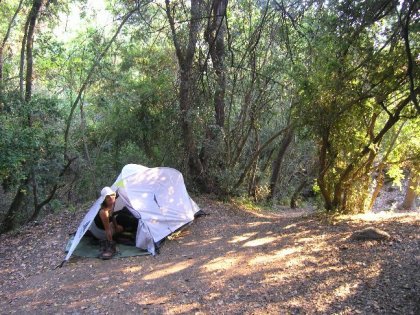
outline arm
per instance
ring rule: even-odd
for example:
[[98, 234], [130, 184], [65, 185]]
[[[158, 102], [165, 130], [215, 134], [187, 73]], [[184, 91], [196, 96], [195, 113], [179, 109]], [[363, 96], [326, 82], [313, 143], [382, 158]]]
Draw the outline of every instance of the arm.
[[104, 210], [105, 209], [101, 209], [99, 213], [99, 215], [102, 221], [105, 231], [107, 239], [107, 240], [112, 241], [112, 231], [111, 226], [109, 220], [109, 212]]

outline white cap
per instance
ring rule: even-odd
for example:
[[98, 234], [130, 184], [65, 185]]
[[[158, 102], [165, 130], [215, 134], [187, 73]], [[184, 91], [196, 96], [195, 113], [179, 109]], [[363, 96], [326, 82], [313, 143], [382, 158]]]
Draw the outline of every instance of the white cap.
[[104, 187], [101, 191], [101, 195], [105, 200], [106, 196], [115, 195], [116, 193], [109, 187]]

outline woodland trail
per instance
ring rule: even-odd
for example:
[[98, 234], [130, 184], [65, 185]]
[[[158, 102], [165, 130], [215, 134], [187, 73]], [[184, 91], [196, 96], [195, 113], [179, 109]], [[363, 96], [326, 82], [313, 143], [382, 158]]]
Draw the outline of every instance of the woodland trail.
[[[184, 232], [164, 244], [159, 255], [116, 259], [109, 261], [74, 257], [61, 269], [52, 270], [64, 257], [63, 248], [69, 233], [75, 230], [84, 211], [50, 215], [37, 224], [13, 233], [0, 236], [0, 313], [5, 314], [144, 314], [403, 314], [415, 314], [420, 312], [420, 214], [416, 213], [348, 216], [344, 220], [328, 221], [324, 218], [304, 211], [285, 210], [280, 212], [248, 211], [234, 205], [220, 202], [201, 196], [196, 201], [209, 215], [198, 219]], [[393, 238], [385, 242], [352, 242], [347, 239], [353, 231], [368, 226], [374, 226], [389, 232]]]

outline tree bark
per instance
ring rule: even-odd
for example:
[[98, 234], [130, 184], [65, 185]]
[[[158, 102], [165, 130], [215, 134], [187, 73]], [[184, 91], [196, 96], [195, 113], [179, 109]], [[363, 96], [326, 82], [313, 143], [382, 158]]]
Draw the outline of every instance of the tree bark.
[[[321, 148], [319, 156], [320, 172], [318, 178], [318, 184], [324, 199], [327, 212], [336, 210], [338, 209], [345, 210], [344, 201], [349, 192], [348, 189], [351, 188], [351, 183], [354, 179], [356, 174], [364, 167], [366, 169], [373, 161], [372, 151], [371, 146], [380, 144], [385, 134], [400, 120], [402, 111], [409, 105], [412, 100], [412, 94], [401, 100], [396, 106], [393, 113], [389, 113], [389, 116], [382, 128], [376, 135], [372, 134], [370, 137], [371, 139], [367, 145], [356, 155], [352, 162], [349, 163], [341, 174], [339, 180], [333, 184], [333, 191], [330, 190], [325, 181], [325, 176], [333, 163], [328, 163], [327, 158], [328, 138], [327, 136], [322, 139]], [[420, 91], [420, 87], [417, 87], [414, 91], [416, 97]], [[371, 153], [365, 163], [361, 163], [368, 153]]]
[[[33, 46], [36, 23], [44, 0], [34, 0], [31, 10], [28, 17], [29, 24], [28, 24], [26, 40], [26, 67], [25, 90], [25, 94], [24, 99], [26, 103], [30, 102], [32, 97], [33, 75]], [[38, 186], [36, 176], [35, 165], [34, 161], [30, 167], [30, 178], [32, 189], [34, 210], [36, 210], [38, 203], [39, 205]], [[29, 127], [32, 127], [32, 116], [30, 113], [28, 116], [28, 121]]]
[[417, 199], [417, 195], [416, 191], [419, 184], [419, 181], [420, 177], [413, 169], [410, 173], [410, 176], [406, 191], [405, 197], [403, 202], [400, 206], [399, 208], [401, 209], [408, 210], [415, 210], [417, 207], [416, 203]]
[[392, 137], [390, 144], [385, 154], [382, 159], [377, 168], [377, 171], [378, 175], [376, 179], [376, 185], [373, 192], [371, 197], [370, 200], [369, 206], [367, 210], [371, 210], [372, 209], [377, 198], [383, 186], [385, 178], [384, 173], [384, 169], [389, 155], [393, 149], [395, 145], [397, 139], [405, 123], [404, 121], [399, 127], [397, 131]]
[[25, 23], [23, 33], [23, 37], [21, 45], [20, 61], [19, 74], [19, 86], [20, 96], [23, 103], [25, 96], [25, 85], [24, 87], [25, 81], [25, 59], [26, 45], [30, 20], [30, 16], [29, 14]]
[[[36, 23], [42, 4], [42, 0], [34, 0], [25, 24], [24, 31], [24, 36], [22, 41], [20, 61], [20, 92], [22, 101], [29, 102], [31, 98], [32, 86], [33, 62], [32, 56], [33, 40]], [[26, 190], [31, 180], [34, 197], [34, 202], [37, 203], [38, 198], [35, 174], [33, 165], [29, 165], [30, 170], [29, 174], [26, 178], [20, 185], [14, 198], [3, 221], [3, 232], [13, 228], [13, 222], [16, 215], [21, 209], [26, 194]], [[27, 60], [26, 69], [26, 80], [24, 80], [24, 67], [25, 55]], [[31, 127], [31, 114], [28, 117], [28, 123]], [[23, 87], [25, 82], [25, 92]]]
[[248, 162], [245, 166], [238, 180], [233, 187], [232, 190], [235, 190], [239, 188], [248, 174], [252, 166], [258, 158], [264, 149], [268, 146], [284, 132], [286, 131], [286, 129], [282, 129], [273, 135], [265, 142], [259, 147], [250, 158]]
[[297, 200], [300, 194], [303, 189], [307, 184], [308, 182], [306, 178], [304, 178], [294, 192], [291, 198], [290, 203], [290, 207], [293, 209], [297, 208]]
[[[29, 221], [31, 221], [35, 220], [38, 216], [43, 207], [46, 205], [54, 198], [55, 194], [60, 187], [60, 186], [57, 182], [52, 188], [49, 193], [49, 194], [42, 202], [35, 204], [35, 208], [33, 213]], [[58, 178], [60, 178], [64, 176], [70, 167], [72, 163], [77, 157], [68, 160], [66, 165], [63, 168], [58, 176]]]
[[287, 129], [285, 134], [281, 142], [279, 150], [276, 158], [273, 164], [272, 174], [271, 175], [269, 189], [269, 194], [267, 198], [268, 199], [273, 199], [275, 195], [279, 176], [280, 176], [280, 171], [283, 160], [287, 150], [293, 138], [293, 127], [289, 126]]
[[25, 97], [25, 101], [28, 102], [31, 100], [32, 93], [33, 79], [33, 45], [35, 28], [37, 20], [43, 1], [44, 0], [34, 0], [32, 8], [29, 15], [29, 22], [27, 35], [26, 42], [26, 62]]
[[30, 179], [29, 180], [29, 177], [23, 181], [19, 187], [13, 200], [2, 222], [1, 229], [1, 233], [4, 233], [9, 231], [13, 229], [14, 225], [14, 221], [17, 214], [20, 210], [24, 201], [26, 194], [26, 189]]
[[407, 1], [408, 5], [407, 12], [405, 17], [405, 21], [402, 21], [400, 16], [400, 22], [402, 30], [402, 34], [404, 41], [405, 48], [407, 59], [407, 74], [409, 78], [410, 88], [410, 93], [411, 99], [416, 108], [418, 115], [420, 112], [420, 108], [419, 103], [417, 99], [417, 93], [415, 93], [415, 79], [414, 81], [415, 73], [415, 64], [410, 45], [409, 35], [410, 20], [412, 16], [412, 13], [414, 17], [414, 12], [418, 12], [418, 1]]
[[223, 129], [224, 128], [225, 114], [225, 92], [226, 88], [225, 67], [225, 50], [224, 35], [226, 28], [224, 19], [226, 18], [227, 0], [216, 0], [212, 2], [207, 29], [205, 33], [205, 38], [209, 47], [209, 53], [211, 57], [214, 70], [217, 78], [216, 87], [214, 93], [214, 104], [216, 125]]
[[181, 42], [175, 27], [175, 22], [169, 0], [165, 0], [166, 12], [170, 27], [173, 42], [180, 70], [179, 103], [181, 115], [180, 116], [180, 122], [183, 139], [184, 148], [189, 171], [193, 178], [203, 191], [209, 191], [210, 189], [205, 170], [200, 160], [195, 139], [193, 133], [193, 123], [191, 112], [192, 108], [194, 91], [193, 68], [193, 64], [200, 26], [200, 8], [202, 4], [202, 0], [191, 0], [188, 38], [185, 43]]
[[329, 143], [329, 131], [326, 131], [324, 136], [322, 137], [321, 142], [319, 156], [319, 171], [317, 179], [317, 183], [320, 189], [321, 194], [324, 200], [324, 206], [327, 212], [333, 211], [332, 198], [330, 189], [325, 179], [325, 177], [330, 167], [327, 160], [328, 151]]

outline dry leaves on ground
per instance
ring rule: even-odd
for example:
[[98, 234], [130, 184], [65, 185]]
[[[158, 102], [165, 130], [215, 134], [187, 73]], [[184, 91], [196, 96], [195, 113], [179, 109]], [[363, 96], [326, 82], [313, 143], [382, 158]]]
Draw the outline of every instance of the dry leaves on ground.
[[[119, 313], [184, 314], [413, 314], [419, 313], [420, 279], [420, 222], [418, 214], [388, 214], [349, 216], [330, 223], [304, 211], [252, 212], [202, 196], [196, 201], [211, 215], [197, 219], [186, 231], [166, 243], [157, 257], [136, 257], [107, 261], [74, 257], [61, 269], [52, 269], [64, 258], [63, 247], [69, 234], [75, 230], [84, 212], [74, 214], [67, 212], [46, 217], [39, 224], [28, 226], [17, 233], [0, 235], [0, 255], [2, 268], [0, 272], [0, 313], [115, 314]], [[383, 242], [358, 242], [348, 241], [352, 231], [373, 225], [391, 234], [391, 240]]]

